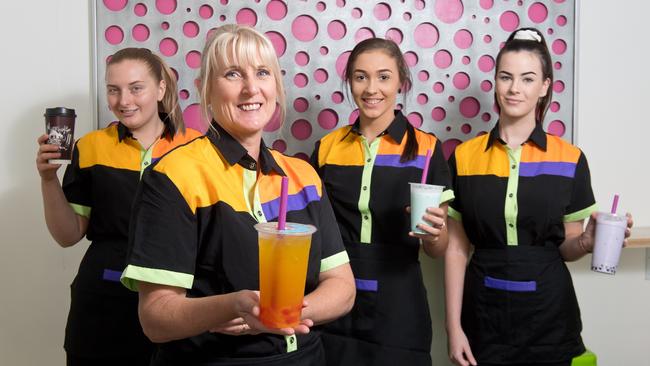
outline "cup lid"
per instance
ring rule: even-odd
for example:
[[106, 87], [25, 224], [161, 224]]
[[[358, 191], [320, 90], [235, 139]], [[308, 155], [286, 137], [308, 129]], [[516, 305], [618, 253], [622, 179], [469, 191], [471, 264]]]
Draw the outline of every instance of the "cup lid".
[[46, 108], [45, 116], [57, 116], [72, 117], [76, 117], [75, 110], [70, 108], [62, 107], [55, 107], [53, 108]]
[[254, 225], [255, 229], [259, 232], [263, 232], [268, 234], [285, 235], [292, 236], [296, 235], [299, 236], [306, 235], [314, 233], [317, 229], [312, 225], [289, 222], [287, 222], [284, 230], [277, 229], [277, 222], [268, 222], [264, 223], [258, 223]]

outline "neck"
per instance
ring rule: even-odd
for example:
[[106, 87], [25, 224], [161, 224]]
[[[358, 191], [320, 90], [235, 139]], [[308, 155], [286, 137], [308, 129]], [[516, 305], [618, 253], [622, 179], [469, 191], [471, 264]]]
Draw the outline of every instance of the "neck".
[[536, 126], [535, 118], [530, 118], [512, 119], [504, 116], [500, 116], [499, 123], [499, 134], [501, 139], [505, 141], [510, 148], [516, 149], [528, 139]]
[[359, 117], [360, 123], [360, 133], [365, 137], [368, 142], [372, 142], [376, 137], [387, 129], [390, 125], [394, 119], [394, 113], [383, 115], [377, 118], [373, 119], [366, 118], [362, 116]]
[[161, 119], [156, 115], [155, 120], [148, 123], [141, 127], [136, 130], [131, 130], [133, 137], [137, 139], [143, 148], [148, 149], [153, 143], [159, 139], [162, 134], [164, 130], [165, 126]]

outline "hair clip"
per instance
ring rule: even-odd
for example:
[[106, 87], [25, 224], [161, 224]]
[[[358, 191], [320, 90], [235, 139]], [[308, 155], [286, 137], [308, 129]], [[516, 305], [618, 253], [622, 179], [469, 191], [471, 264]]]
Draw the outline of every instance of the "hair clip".
[[522, 40], [535, 41], [539, 43], [543, 40], [542, 39], [539, 33], [533, 30], [529, 29], [521, 29], [516, 32], [513, 38], [515, 40]]

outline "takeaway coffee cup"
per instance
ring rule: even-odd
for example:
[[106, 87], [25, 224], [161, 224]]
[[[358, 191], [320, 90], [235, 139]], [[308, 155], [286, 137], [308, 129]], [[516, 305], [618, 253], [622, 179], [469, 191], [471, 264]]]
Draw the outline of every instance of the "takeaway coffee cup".
[[74, 127], [76, 115], [74, 109], [63, 107], [57, 107], [53, 108], [46, 108], [45, 114], [46, 132], [48, 136], [47, 144], [58, 145], [61, 156], [57, 159], [50, 159], [48, 163], [55, 164], [69, 164], [72, 158], [72, 153], [74, 137]]

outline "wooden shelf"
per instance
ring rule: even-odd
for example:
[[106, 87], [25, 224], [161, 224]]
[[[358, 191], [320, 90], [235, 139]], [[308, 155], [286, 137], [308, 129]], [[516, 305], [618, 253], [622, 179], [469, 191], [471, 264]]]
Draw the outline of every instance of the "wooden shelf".
[[628, 240], [627, 248], [631, 249], [636, 248], [650, 248], [650, 227], [633, 227], [631, 236]]

